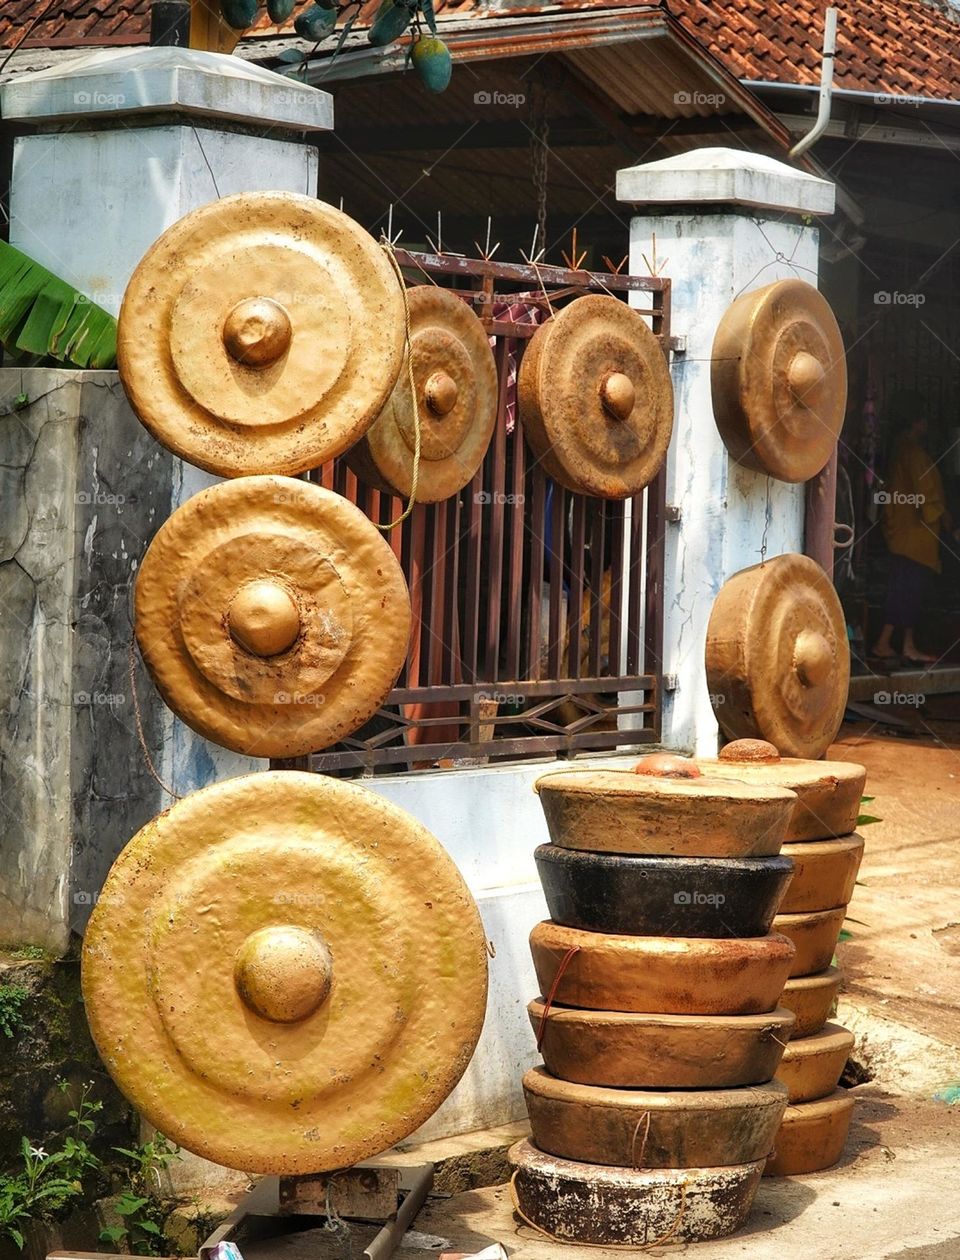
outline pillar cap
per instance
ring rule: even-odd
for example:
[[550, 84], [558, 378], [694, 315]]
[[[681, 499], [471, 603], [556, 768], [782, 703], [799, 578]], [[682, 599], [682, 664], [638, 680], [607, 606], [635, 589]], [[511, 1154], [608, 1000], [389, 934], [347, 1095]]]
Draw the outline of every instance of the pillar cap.
[[140, 113], [166, 112], [217, 118], [288, 131], [319, 131], [333, 128], [333, 102], [330, 94], [232, 56], [176, 47], [146, 47], [86, 54], [57, 67], [23, 75], [0, 87], [0, 112], [3, 118], [38, 124], [67, 120], [121, 120]]
[[750, 206], [791, 213], [831, 214], [835, 207], [835, 186], [831, 181], [806, 173], [773, 158], [736, 149], [718, 147], [696, 149], [676, 156], [619, 170], [617, 177], [616, 191], [618, 200], [638, 205], [693, 204], [739, 206]]

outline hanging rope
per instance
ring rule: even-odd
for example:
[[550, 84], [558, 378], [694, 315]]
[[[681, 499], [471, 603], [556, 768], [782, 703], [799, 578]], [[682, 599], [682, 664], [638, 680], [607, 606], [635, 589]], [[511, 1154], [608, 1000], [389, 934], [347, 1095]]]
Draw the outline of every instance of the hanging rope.
[[417, 391], [412, 359], [412, 338], [411, 317], [407, 287], [392, 244], [383, 238], [380, 243], [392, 266], [401, 289], [404, 308], [405, 326], [405, 352], [414, 422], [414, 441], [413, 464], [411, 487], [407, 504], [401, 515], [395, 520], [387, 524], [374, 523], [377, 529], [387, 533], [404, 522], [409, 517], [415, 506], [419, 480], [421, 456], [421, 425]]

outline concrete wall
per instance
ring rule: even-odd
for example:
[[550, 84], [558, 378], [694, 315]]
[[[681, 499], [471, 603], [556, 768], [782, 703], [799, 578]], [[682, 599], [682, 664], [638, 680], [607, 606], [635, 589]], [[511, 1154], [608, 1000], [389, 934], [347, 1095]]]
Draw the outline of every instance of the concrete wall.
[[[128, 664], [131, 635], [130, 586], [140, 555], [169, 508], [173, 459], [153, 441], [132, 414], [115, 372], [0, 369], [0, 606], [4, 631], [0, 648], [0, 798], [3, 820], [0, 872], [0, 944], [37, 944], [57, 954], [66, 950], [71, 928], [82, 927], [111, 862], [127, 839], [160, 809], [160, 789], [148, 772], [138, 743]], [[162, 705], [140, 675], [141, 719], [148, 744], [159, 745]]]

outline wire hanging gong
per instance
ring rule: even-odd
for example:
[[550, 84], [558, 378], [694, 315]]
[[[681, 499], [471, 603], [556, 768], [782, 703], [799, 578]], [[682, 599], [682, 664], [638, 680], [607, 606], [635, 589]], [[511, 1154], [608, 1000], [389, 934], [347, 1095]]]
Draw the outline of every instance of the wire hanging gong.
[[140, 261], [128, 285], [118, 321], [118, 366], [131, 405], [155, 438], [185, 460], [224, 477], [273, 472], [292, 475], [319, 465], [355, 443], [378, 415], [395, 384], [402, 360], [404, 339], [403, 298], [388, 259], [369, 234], [345, 214], [313, 198], [280, 192], [258, 192], [233, 195], [192, 212], [166, 230]]
[[[498, 393], [497, 373], [489, 340], [481, 322], [461, 297], [436, 285], [412, 287], [408, 292], [411, 322], [412, 361], [421, 436], [421, 452], [416, 494], [417, 502], [438, 502], [455, 494], [471, 481], [484, 457], [496, 424]], [[379, 418], [346, 456], [350, 468], [366, 482], [389, 493], [409, 498], [413, 487], [415, 423], [408, 373], [405, 363], [392, 394]]]
[[731, 456], [742, 465], [787, 482], [803, 482], [817, 475], [828, 462], [837, 442], [845, 414], [847, 387], [845, 352], [839, 327], [829, 304], [813, 285], [791, 278], [741, 296], [726, 311], [717, 330], [712, 351], [711, 380], [714, 413], [718, 429]]
[[187, 501], [160, 527], [143, 560], [136, 581], [136, 635], [144, 660], [164, 700], [190, 726], [218, 744], [255, 757], [293, 757], [323, 748], [354, 731], [378, 709], [398, 676], [407, 652], [411, 618], [409, 597], [400, 566], [386, 541], [361, 511], [339, 496], [312, 483], [280, 477], [250, 477], [216, 485]]
[[823, 569], [810, 558], [797, 554], [787, 554], [737, 573], [724, 584], [716, 598], [709, 619], [706, 643], [707, 684], [719, 725], [730, 739], [756, 738], [768, 741], [784, 756], [817, 759], [824, 754], [839, 730], [847, 701], [850, 673], [850, 655], [844, 614], [837, 593]]
[[454, 863], [430, 833], [400, 808], [361, 787], [303, 772], [265, 772], [228, 780], [193, 793], [150, 822], [127, 844], [112, 868], [85, 935], [82, 970], [83, 997], [93, 1037], [106, 1066], [123, 1093], [162, 1132], [189, 1150], [224, 1165], [256, 1173], [314, 1173], [345, 1167], [401, 1141], [431, 1115], [461, 1078], [478, 1040], [486, 1004], [487, 954], [479, 912]]
[[673, 426], [673, 395], [669, 371], [659, 343], [639, 313], [612, 296], [592, 295], [576, 299], [539, 327], [525, 349], [518, 378], [518, 396], [525, 435], [535, 456], [553, 479], [571, 491], [608, 499], [622, 499], [638, 493], [650, 483], [664, 462]]

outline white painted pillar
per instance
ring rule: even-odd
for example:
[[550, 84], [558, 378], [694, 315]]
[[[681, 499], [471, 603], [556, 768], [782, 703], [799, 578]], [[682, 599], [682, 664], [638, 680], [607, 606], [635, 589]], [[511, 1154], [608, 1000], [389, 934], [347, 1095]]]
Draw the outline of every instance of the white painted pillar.
[[[165, 229], [193, 209], [233, 193], [266, 189], [316, 195], [318, 163], [316, 148], [303, 142], [309, 133], [333, 128], [331, 95], [233, 57], [173, 47], [87, 54], [62, 67], [22, 76], [0, 91], [3, 118], [33, 129], [15, 141], [10, 192], [10, 242], [108, 310], [117, 314], [129, 276], [145, 252]], [[203, 739], [169, 713], [165, 732], [161, 774], [179, 795], [227, 776], [263, 767], [266, 762], [238, 756]], [[168, 499], [158, 504], [157, 525], [192, 494], [219, 480], [176, 459]]]
[[667, 462], [667, 504], [678, 518], [666, 524], [663, 673], [674, 686], [664, 694], [663, 741], [666, 746], [705, 755], [716, 755], [718, 730], [705, 684], [704, 651], [707, 625], [714, 598], [728, 576], [760, 561], [763, 546], [767, 557], [803, 549], [804, 485], [789, 485], [744, 468], [729, 458], [713, 419], [709, 363], [715, 331], [723, 314], [738, 295], [791, 276], [817, 284], [819, 234], [810, 217], [834, 211], [835, 185], [770, 158], [738, 150], [709, 148], [619, 171], [617, 198], [637, 208], [631, 223], [630, 271], [644, 273], [653, 254], [653, 236], [662, 272], [672, 280], [672, 334], [685, 338], [686, 353], [674, 355], [672, 371], [676, 400], [675, 427]]

